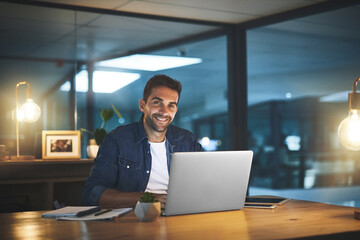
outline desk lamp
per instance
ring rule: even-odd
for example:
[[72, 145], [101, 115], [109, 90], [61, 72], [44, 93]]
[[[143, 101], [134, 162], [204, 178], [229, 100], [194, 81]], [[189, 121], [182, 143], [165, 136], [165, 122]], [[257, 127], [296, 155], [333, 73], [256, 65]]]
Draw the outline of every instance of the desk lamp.
[[[36, 158], [33, 156], [20, 156], [19, 145], [19, 122], [21, 121], [30, 123], [38, 120], [40, 116], [41, 112], [40, 108], [32, 99], [32, 91], [30, 87], [30, 83], [28, 81], [25, 81], [17, 83], [16, 88], [16, 139], [17, 151], [17, 155], [11, 157], [11, 160], [22, 160], [27, 159], [27, 160]], [[27, 84], [26, 100], [24, 104], [20, 105], [19, 103], [18, 94], [18, 90], [19, 86], [23, 85]]]
[[[357, 83], [360, 81], [360, 77], [354, 81], [353, 86], [353, 92], [348, 94], [349, 112], [348, 117], [343, 120], [340, 124], [338, 128], [338, 136], [341, 143], [344, 147], [350, 150], [355, 151], [360, 150], [360, 93], [357, 93], [356, 90]], [[355, 218], [360, 220], [360, 208], [355, 208], [354, 213]]]
[[360, 150], [360, 93], [356, 93], [356, 88], [357, 84], [360, 80], [360, 76], [353, 84], [353, 92], [348, 94], [349, 112], [348, 117], [343, 120], [340, 124], [338, 130], [338, 136], [341, 143], [344, 147], [350, 150], [355, 151]]

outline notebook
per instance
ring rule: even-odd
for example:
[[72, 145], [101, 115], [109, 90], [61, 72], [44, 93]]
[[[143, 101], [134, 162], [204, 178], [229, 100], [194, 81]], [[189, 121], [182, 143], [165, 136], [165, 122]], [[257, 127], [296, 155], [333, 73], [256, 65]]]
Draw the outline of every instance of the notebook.
[[83, 216], [74, 218], [72, 217], [63, 217], [57, 218], [57, 220], [72, 221], [98, 221], [111, 220], [115, 218], [126, 214], [127, 213], [132, 211], [134, 209], [132, 208], [120, 208], [118, 209], [112, 209], [109, 211], [107, 211], [102, 214], [93, 213]]
[[66, 217], [70, 217], [74, 218], [83, 216], [99, 211], [101, 208], [98, 206], [68, 206], [63, 208], [62, 208], [44, 213], [42, 215], [43, 218], [53, 218]]
[[208, 212], [234, 210], [242, 209], [244, 206], [247, 190], [252, 160], [253, 155], [253, 151], [218, 151], [214, 152], [181, 152], [172, 154], [166, 206], [163, 215], [167, 216], [183, 214], [201, 213]]

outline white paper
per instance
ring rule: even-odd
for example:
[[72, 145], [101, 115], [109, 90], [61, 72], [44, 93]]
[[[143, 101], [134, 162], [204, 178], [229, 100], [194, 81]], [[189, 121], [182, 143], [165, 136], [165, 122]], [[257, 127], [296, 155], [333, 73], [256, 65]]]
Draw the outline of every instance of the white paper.
[[125, 214], [133, 210], [133, 208], [121, 208], [119, 209], [113, 209], [110, 211], [97, 216], [94, 215], [97, 213], [90, 214], [85, 216], [74, 218], [65, 217], [57, 218], [57, 220], [76, 221], [85, 221], [104, 220], [111, 220], [115, 217], [117, 217]]

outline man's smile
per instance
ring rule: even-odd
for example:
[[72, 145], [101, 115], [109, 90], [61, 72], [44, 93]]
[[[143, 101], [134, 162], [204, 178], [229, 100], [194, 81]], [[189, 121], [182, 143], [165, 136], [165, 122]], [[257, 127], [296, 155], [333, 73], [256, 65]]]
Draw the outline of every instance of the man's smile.
[[169, 117], [165, 117], [161, 115], [157, 114], [153, 114], [153, 118], [154, 118], [160, 122], [165, 123], [169, 121], [170, 121], [171, 118]]

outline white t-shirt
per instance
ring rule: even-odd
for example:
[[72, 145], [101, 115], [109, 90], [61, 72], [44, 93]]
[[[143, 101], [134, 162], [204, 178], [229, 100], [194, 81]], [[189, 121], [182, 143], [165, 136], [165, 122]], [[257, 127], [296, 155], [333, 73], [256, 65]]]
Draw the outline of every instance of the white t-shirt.
[[150, 144], [150, 150], [152, 159], [152, 163], [150, 175], [148, 184], [146, 190], [146, 191], [158, 194], [166, 194], [167, 192], [169, 177], [167, 162], [165, 140], [164, 141], [160, 143], [149, 142]]

